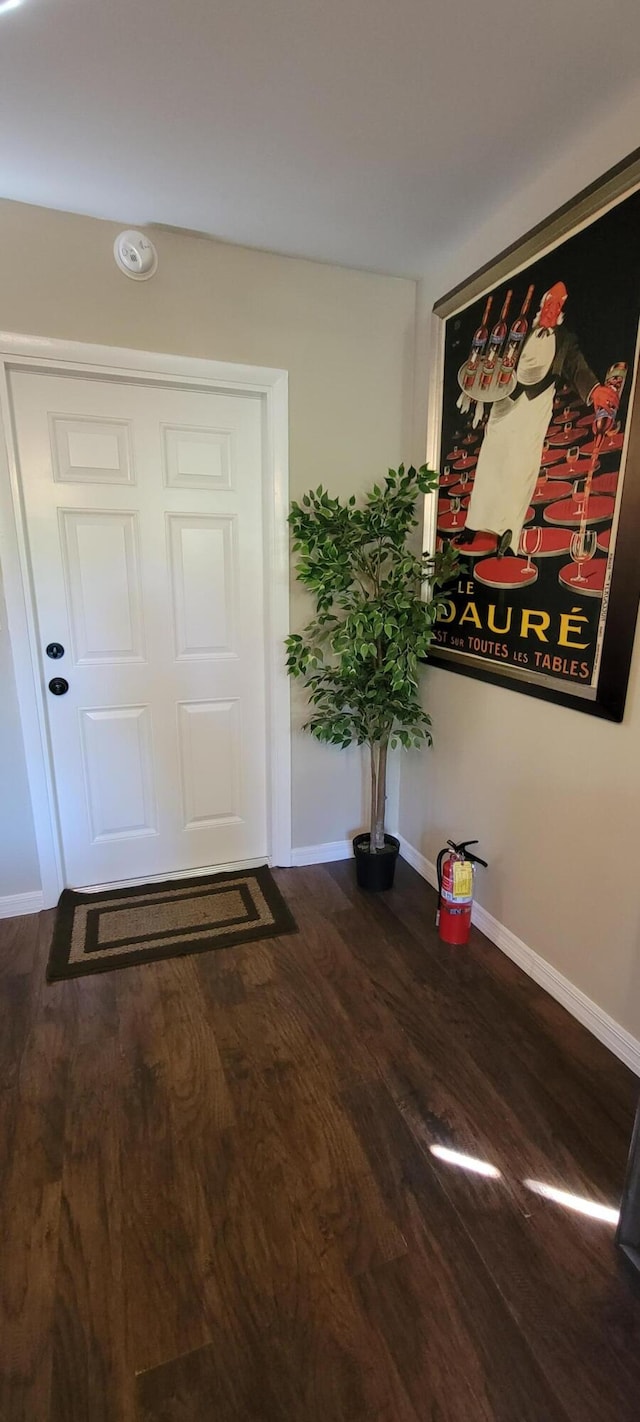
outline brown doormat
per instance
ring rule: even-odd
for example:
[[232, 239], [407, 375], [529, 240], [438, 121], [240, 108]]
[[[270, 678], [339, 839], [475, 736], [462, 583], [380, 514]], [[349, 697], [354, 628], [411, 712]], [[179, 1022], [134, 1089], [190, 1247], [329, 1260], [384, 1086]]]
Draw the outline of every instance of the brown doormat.
[[91, 893], [65, 889], [59, 899], [47, 972], [48, 981], [60, 980], [188, 954], [229, 947], [296, 931], [298, 926], [283, 899], [267, 866], [255, 868]]

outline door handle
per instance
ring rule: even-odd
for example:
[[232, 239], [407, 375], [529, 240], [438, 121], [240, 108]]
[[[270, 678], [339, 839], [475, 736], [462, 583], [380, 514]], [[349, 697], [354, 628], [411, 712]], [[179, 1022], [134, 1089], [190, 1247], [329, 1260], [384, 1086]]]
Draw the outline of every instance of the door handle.
[[65, 695], [69, 688], [69, 683], [64, 677], [53, 677], [48, 684], [48, 687], [51, 693], [56, 696]]

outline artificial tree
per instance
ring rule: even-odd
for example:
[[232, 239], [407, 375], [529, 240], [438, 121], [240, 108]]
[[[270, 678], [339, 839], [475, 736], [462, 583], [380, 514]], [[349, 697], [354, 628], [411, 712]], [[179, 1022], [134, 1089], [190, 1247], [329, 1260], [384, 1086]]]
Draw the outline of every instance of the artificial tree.
[[436, 554], [415, 555], [410, 544], [418, 524], [415, 513], [418, 496], [435, 490], [439, 476], [425, 465], [417, 469], [399, 465], [358, 504], [354, 495], [344, 502], [319, 487], [292, 504], [289, 518], [297, 560], [296, 575], [316, 600], [316, 615], [301, 633], [287, 638], [287, 668], [291, 676], [304, 678], [313, 710], [305, 728], [321, 741], [344, 747], [354, 742], [369, 747], [371, 767], [371, 807], [368, 851], [375, 855], [385, 850], [385, 810], [388, 749], [399, 744], [407, 748], [431, 741], [430, 718], [420, 705], [418, 683], [420, 663], [428, 651], [442, 597], [441, 589], [456, 571], [456, 555], [450, 547]]

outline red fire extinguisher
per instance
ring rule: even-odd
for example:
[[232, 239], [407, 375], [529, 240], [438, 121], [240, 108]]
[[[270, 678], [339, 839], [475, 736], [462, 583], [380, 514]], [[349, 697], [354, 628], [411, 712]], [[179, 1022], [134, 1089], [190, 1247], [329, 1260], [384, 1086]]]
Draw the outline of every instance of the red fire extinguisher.
[[462, 946], [468, 942], [472, 914], [474, 873], [476, 864], [488, 867], [486, 861], [470, 851], [469, 846], [478, 843], [477, 839], [456, 844], [449, 839], [446, 847], [440, 851], [437, 861], [438, 891], [438, 905], [436, 920], [440, 938], [445, 943]]

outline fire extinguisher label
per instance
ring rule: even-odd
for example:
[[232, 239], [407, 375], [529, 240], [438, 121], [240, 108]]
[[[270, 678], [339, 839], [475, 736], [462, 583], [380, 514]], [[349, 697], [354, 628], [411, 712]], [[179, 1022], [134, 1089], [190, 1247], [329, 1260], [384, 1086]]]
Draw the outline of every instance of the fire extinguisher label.
[[473, 892], [473, 871], [471, 861], [456, 861], [453, 865], [453, 883], [452, 888], [453, 894], [453, 898], [457, 900], [464, 899], [471, 899]]

